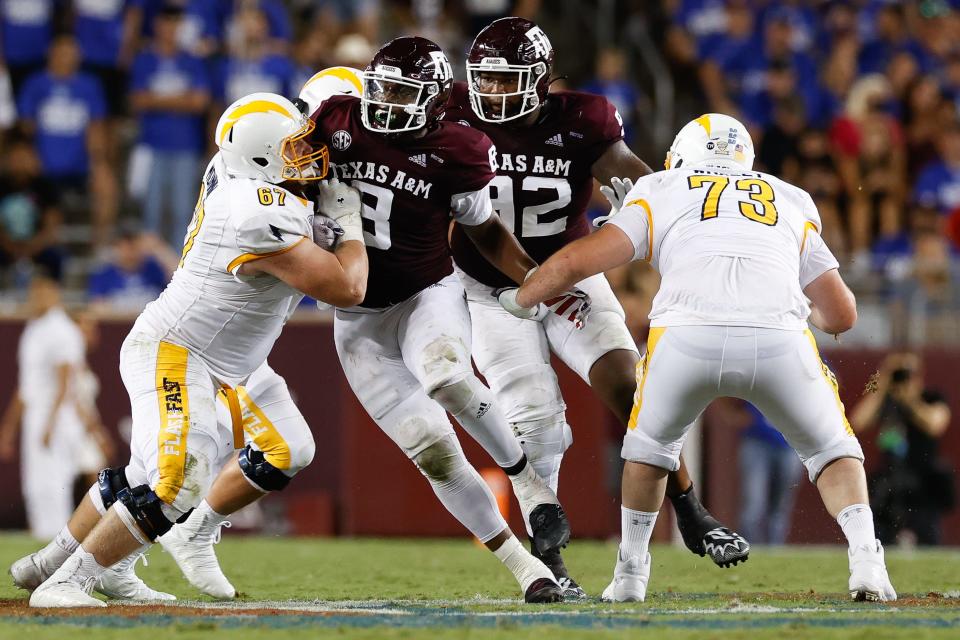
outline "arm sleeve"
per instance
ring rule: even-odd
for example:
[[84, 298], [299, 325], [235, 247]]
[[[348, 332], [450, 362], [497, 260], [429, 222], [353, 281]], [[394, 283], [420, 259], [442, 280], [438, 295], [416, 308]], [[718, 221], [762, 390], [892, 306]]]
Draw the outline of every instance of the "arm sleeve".
[[839, 268], [839, 263], [827, 246], [818, 232], [808, 227], [805, 236], [804, 246], [800, 258], [800, 264], [799, 277], [802, 290], [814, 280], [827, 271]]
[[148, 89], [147, 57], [143, 54], [139, 54], [134, 60], [130, 74], [130, 91], [143, 91]]
[[493, 213], [489, 187], [485, 186], [477, 191], [456, 194], [451, 197], [451, 208], [455, 221], [467, 226], [475, 226], [486, 222]]
[[225, 265], [227, 271], [235, 275], [238, 268], [246, 262], [279, 254], [291, 249], [305, 239], [312, 239], [312, 229], [309, 215], [300, 206], [292, 207], [289, 200], [296, 198], [292, 194], [286, 193], [287, 202], [285, 206], [272, 205], [263, 207], [261, 211], [252, 210], [238, 215], [234, 224], [236, 243], [236, 250], [231, 252], [229, 264]]
[[92, 119], [95, 120], [103, 119], [107, 114], [106, 103], [102, 86], [99, 79], [90, 75], [88, 86], [90, 113]]
[[35, 76], [27, 81], [21, 90], [20, 96], [17, 104], [17, 108], [20, 117], [32, 120], [36, 118], [38, 88], [41, 82], [39, 77]]
[[606, 224], [613, 224], [627, 235], [634, 247], [634, 253], [633, 260], [650, 260], [652, 256], [652, 237], [653, 233], [651, 209], [645, 198], [634, 195], [632, 191], [627, 197], [627, 202], [618, 214], [613, 216]]
[[806, 221], [814, 225], [815, 229], [814, 230], [819, 234], [822, 230], [822, 223], [818, 209], [811, 196], [805, 191], [801, 191], [801, 206], [802, 212]]
[[596, 161], [613, 144], [624, 138], [623, 120], [616, 108], [608, 99], [595, 95], [592, 102], [585, 111], [584, 121], [590, 129], [586, 133], [587, 139], [593, 141], [588, 153], [590, 163]]
[[455, 163], [448, 162], [448, 175], [452, 184], [456, 184], [464, 190], [460, 193], [468, 193], [478, 191], [485, 188], [496, 176], [496, 150], [490, 139], [484, 134], [478, 130], [460, 125], [455, 123], [448, 132], [452, 138], [462, 136], [459, 140], [453, 141], [451, 146], [459, 147], [457, 159]]

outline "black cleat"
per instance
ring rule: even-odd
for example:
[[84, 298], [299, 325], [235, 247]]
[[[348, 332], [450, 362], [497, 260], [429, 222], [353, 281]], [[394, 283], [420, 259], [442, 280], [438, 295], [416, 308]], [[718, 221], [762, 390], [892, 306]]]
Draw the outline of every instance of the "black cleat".
[[563, 592], [560, 586], [552, 580], [547, 578], [541, 578], [534, 581], [527, 589], [524, 595], [524, 599], [526, 603], [535, 603], [539, 604], [564, 602], [564, 597]]
[[576, 581], [571, 578], [566, 567], [563, 559], [559, 550], [545, 554], [541, 554], [531, 538], [531, 551], [533, 556], [540, 560], [550, 569], [563, 591], [565, 601], [574, 600], [583, 600], [587, 598], [587, 594]]
[[558, 551], [569, 543], [571, 533], [569, 523], [562, 507], [558, 504], [540, 504], [531, 511], [529, 516], [530, 526], [533, 532], [533, 545], [540, 554], [547, 554]]
[[677, 519], [677, 524], [685, 544], [690, 551], [702, 557], [708, 555], [714, 563], [723, 568], [734, 566], [748, 559], [750, 545], [742, 536], [724, 526], [711, 515], [698, 500], [692, 486], [685, 493], [670, 497]]

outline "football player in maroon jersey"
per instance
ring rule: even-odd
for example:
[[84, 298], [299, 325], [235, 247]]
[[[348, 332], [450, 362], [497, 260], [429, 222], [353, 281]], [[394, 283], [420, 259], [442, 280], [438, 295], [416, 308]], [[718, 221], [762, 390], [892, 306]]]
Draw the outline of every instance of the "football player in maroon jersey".
[[[573, 91], [547, 92], [555, 53], [546, 34], [531, 21], [513, 17], [494, 21], [477, 35], [467, 57], [467, 83], [455, 83], [445, 119], [470, 125], [490, 136], [496, 149], [497, 177], [490, 183], [493, 207], [530, 256], [541, 262], [568, 243], [591, 232], [586, 212], [595, 181], [618, 188], [621, 199], [628, 189], [619, 178], [633, 179], [652, 172], [624, 143], [621, 117], [604, 97]], [[633, 404], [639, 353], [624, 322], [624, 312], [603, 275], [595, 276], [577, 285], [591, 297], [591, 317], [580, 332], [561, 315], [550, 314], [539, 324], [514, 318], [499, 306], [492, 292], [510, 284], [511, 278], [489, 263], [474, 245], [459, 223], [452, 230], [451, 243], [458, 272], [466, 288], [473, 325], [473, 359], [495, 393], [530, 461], [556, 492], [561, 457], [573, 439], [564, 414], [565, 407], [550, 360], [551, 350], [590, 385], [625, 426]], [[682, 461], [680, 470], [670, 475], [669, 493], [685, 543], [697, 555], [709, 553], [714, 562], [723, 567], [747, 559], [749, 543], [714, 519], [699, 502]], [[584, 595], [567, 574], [558, 549], [549, 555], [539, 554], [566, 588], [566, 596]]]
[[[563, 597], [550, 569], [523, 548], [498, 512], [491, 492], [465, 457], [445, 413], [450, 412], [508, 474], [539, 553], [550, 555], [567, 543], [570, 529], [555, 494], [529, 463], [491, 391], [475, 376], [471, 363], [470, 319], [464, 290], [453, 270], [447, 238], [451, 214], [480, 253], [518, 284], [536, 265], [493, 212], [488, 185], [494, 177], [492, 144], [482, 131], [440, 119], [450, 95], [453, 70], [440, 48], [425, 38], [404, 36], [382, 46], [364, 73], [362, 98], [335, 95], [322, 102], [311, 117], [317, 123], [313, 141], [329, 145], [331, 172], [361, 191], [364, 233], [370, 267], [366, 297], [358, 307], [335, 310], [335, 345], [348, 382], [367, 412], [423, 473], [446, 508], [503, 561], [519, 581], [528, 602], [555, 602]], [[588, 310], [588, 298], [578, 291], [558, 301], [581, 320]]]

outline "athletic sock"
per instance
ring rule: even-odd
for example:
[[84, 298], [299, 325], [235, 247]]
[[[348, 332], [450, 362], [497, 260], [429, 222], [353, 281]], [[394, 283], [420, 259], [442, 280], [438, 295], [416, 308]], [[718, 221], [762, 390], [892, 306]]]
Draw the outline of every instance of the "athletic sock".
[[531, 584], [538, 579], [545, 578], [555, 581], [552, 573], [543, 562], [537, 559], [525, 549], [516, 537], [512, 536], [497, 549], [493, 551], [494, 555], [511, 571], [525, 593]]
[[79, 542], [74, 537], [67, 526], [64, 526], [54, 539], [38, 552], [38, 555], [45, 566], [49, 571], [54, 571], [60, 567], [76, 550], [79, 546]]
[[876, 542], [872, 509], [867, 504], [853, 504], [841, 510], [837, 517], [837, 521], [848, 541], [850, 549], [857, 549], [865, 546], [873, 548]]
[[205, 498], [196, 508], [194, 512], [189, 518], [189, 520], [193, 520], [195, 518], [202, 518], [205, 524], [212, 525], [218, 525], [224, 522], [228, 519], [229, 515], [224, 515], [219, 513], [212, 508]]
[[646, 512], [633, 510], [621, 505], [622, 540], [620, 546], [622, 557], [636, 556], [640, 558], [642, 563], [645, 560], [655, 523], [659, 512]]

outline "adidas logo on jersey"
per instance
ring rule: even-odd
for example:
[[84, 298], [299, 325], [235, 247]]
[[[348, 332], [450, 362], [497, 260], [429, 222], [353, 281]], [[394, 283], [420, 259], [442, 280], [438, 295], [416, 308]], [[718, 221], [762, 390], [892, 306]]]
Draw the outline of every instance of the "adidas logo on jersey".
[[490, 407], [490, 403], [481, 402], [477, 413], [476, 418], [478, 419], [487, 413]]
[[545, 144], [549, 144], [557, 146], [562, 147], [564, 146], [561, 134], [557, 132], [557, 134], [545, 140]]
[[419, 154], [414, 156], [410, 156], [408, 159], [412, 162], [422, 167], [426, 167], [426, 154]]

